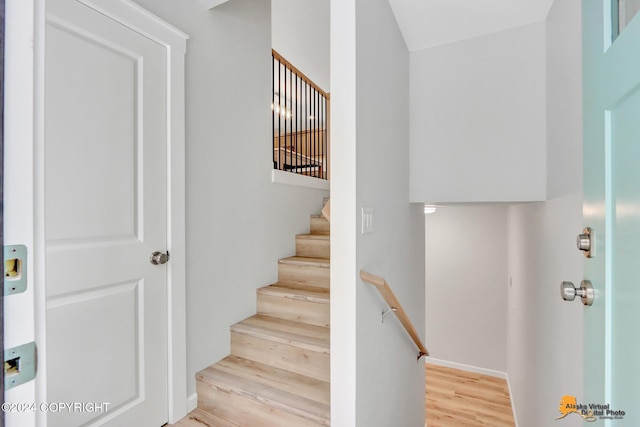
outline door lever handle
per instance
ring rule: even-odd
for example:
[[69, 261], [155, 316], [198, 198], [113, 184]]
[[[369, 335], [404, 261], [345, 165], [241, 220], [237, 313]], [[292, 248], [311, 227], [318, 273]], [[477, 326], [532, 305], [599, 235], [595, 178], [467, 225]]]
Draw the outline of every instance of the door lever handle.
[[580, 288], [576, 288], [572, 282], [565, 281], [561, 283], [560, 290], [562, 299], [566, 301], [573, 301], [577, 295], [581, 298], [582, 303], [586, 306], [592, 306], [594, 299], [594, 292], [592, 284], [589, 280], [582, 280]]

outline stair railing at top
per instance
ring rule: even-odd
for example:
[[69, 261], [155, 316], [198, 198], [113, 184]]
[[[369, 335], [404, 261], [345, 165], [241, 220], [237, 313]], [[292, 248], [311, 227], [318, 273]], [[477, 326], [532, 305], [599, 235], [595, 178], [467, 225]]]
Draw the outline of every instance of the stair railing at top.
[[330, 180], [329, 150], [330, 98], [328, 94], [276, 51], [272, 49], [272, 99], [273, 165], [274, 169], [305, 175], [326, 180]]
[[402, 306], [389, 286], [385, 279], [360, 269], [360, 278], [365, 282], [375, 286], [390, 308], [386, 313], [383, 313], [383, 318], [390, 311], [394, 312], [418, 348], [419, 352], [417, 357], [418, 361], [422, 356], [428, 356], [429, 354], [428, 350], [422, 342], [416, 330]]

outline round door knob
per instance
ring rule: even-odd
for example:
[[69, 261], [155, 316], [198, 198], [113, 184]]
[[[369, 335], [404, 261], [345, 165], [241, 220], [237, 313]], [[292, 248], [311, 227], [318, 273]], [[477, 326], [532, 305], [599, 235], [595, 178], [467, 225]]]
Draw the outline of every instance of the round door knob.
[[154, 265], [160, 265], [165, 264], [169, 261], [170, 257], [168, 252], [165, 253], [157, 251], [151, 254], [150, 259], [150, 263]]
[[575, 286], [572, 282], [568, 282], [566, 281], [561, 283], [561, 288], [560, 290], [562, 299], [566, 301], [573, 301], [575, 298], [576, 294], [576, 290]]
[[562, 299], [566, 301], [573, 301], [577, 295], [581, 298], [582, 303], [586, 306], [591, 306], [593, 303], [595, 294], [593, 288], [592, 283], [588, 280], [582, 280], [580, 288], [576, 288], [575, 285], [571, 282], [566, 281], [561, 283], [560, 291]]

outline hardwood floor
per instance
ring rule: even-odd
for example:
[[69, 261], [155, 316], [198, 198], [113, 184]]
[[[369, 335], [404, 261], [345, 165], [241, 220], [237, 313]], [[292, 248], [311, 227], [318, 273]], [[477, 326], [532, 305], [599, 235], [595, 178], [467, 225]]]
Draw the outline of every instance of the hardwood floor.
[[515, 425], [508, 387], [504, 379], [474, 373], [435, 365], [426, 363], [426, 426], [431, 427], [486, 426], [497, 427], [514, 427]]

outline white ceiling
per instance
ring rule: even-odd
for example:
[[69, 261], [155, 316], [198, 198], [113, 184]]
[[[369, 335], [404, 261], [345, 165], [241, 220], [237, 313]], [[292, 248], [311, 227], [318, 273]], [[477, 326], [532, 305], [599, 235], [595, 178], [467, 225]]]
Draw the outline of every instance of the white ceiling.
[[521, 26], [545, 20], [550, 7], [554, 0], [389, 0], [409, 50], [413, 51], [466, 39]]

